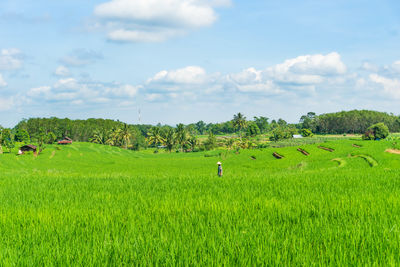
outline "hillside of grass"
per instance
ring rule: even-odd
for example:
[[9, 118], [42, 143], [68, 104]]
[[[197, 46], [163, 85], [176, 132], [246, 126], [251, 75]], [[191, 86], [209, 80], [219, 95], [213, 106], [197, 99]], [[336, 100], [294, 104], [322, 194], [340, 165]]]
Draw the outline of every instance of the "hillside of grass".
[[[400, 181], [399, 177], [400, 155], [384, 152], [389, 148], [397, 148], [393, 141], [364, 141], [347, 139], [290, 147], [235, 151], [219, 150], [195, 153], [135, 152], [107, 146], [85, 143], [75, 143], [70, 146], [48, 146], [38, 158], [31, 154], [18, 156], [13, 152], [0, 155], [0, 265], [83, 265], [87, 266], [135, 264], [152, 265], [235, 265], [278, 264], [309, 265], [313, 264], [352, 265], [397, 265], [400, 261]], [[223, 178], [217, 178], [217, 161], [222, 161], [224, 170]], [[273, 155], [274, 151], [284, 157], [277, 160]], [[298, 151], [300, 147], [308, 156]]]

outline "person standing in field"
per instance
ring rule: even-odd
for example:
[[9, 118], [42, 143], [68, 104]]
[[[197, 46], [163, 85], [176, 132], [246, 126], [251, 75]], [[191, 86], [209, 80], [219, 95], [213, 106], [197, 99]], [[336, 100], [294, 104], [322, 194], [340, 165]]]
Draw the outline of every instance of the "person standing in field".
[[218, 167], [218, 176], [221, 177], [222, 177], [223, 174], [222, 163], [220, 162], [217, 163]]

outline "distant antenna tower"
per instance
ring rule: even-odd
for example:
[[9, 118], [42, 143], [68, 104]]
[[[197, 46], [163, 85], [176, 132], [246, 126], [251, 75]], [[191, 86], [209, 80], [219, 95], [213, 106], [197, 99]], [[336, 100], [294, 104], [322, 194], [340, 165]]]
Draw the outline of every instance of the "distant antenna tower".
[[141, 123], [141, 111], [139, 108], [138, 113], [138, 121], [140, 125]]

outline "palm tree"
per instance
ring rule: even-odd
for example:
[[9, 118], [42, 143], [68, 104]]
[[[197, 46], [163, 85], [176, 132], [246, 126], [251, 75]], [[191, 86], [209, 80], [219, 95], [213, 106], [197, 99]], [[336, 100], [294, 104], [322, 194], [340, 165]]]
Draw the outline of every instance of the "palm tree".
[[164, 142], [164, 138], [163, 140], [161, 129], [158, 127], [152, 127], [148, 133], [148, 137], [147, 140], [150, 145], [152, 144], [156, 146]]
[[131, 133], [130, 129], [126, 123], [125, 123], [122, 129], [120, 129], [119, 136], [122, 139], [124, 143], [125, 149], [128, 149], [129, 141], [130, 143], [130, 138], [132, 137], [132, 133]]
[[241, 134], [242, 130], [246, 127], [247, 124], [246, 117], [244, 117], [244, 115], [239, 112], [238, 114], [234, 115], [233, 122], [233, 126], [239, 130], [239, 135], [241, 139]]
[[93, 133], [93, 137], [91, 139], [90, 137], [90, 142], [99, 144], [103, 144], [104, 145], [106, 143], [107, 139], [106, 135], [104, 134], [105, 133], [99, 130], [95, 130]]
[[121, 129], [112, 128], [109, 133], [108, 138], [105, 143], [111, 146], [117, 146], [121, 144]]
[[187, 140], [189, 141], [187, 141], [190, 146], [192, 151], [193, 151], [198, 144], [198, 139], [193, 135]]
[[169, 152], [171, 152], [176, 143], [175, 132], [172, 128], [168, 128], [167, 130], [163, 132], [163, 140], [164, 144]]
[[187, 133], [186, 129], [185, 129], [183, 124], [178, 124], [176, 130], [176, 140], [179, 145], [180, 145], [181, 149], [182, 153], [183, 151], [185, 143], [186, 145], [187, 139]]

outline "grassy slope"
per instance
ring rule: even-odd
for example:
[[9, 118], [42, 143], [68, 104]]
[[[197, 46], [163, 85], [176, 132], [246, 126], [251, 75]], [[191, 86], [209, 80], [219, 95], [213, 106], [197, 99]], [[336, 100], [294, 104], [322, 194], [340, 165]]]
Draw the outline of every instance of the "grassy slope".
[[[343, 140], [328, 142], [322, 145], [336, 149], [333, 153], [320, 149], [315, 145], [300, 146], [310, 153], [308, 157], [296, 151], [297, 147], [242, 151], [238, 155], [231, 152], [217, 151], [202, 153], [175, 154], [125, 151], [120, 149], [92, 144], [77, 143], [59, 150], [49, 146], [41, 156], [4, 154], [0, 156], [0, 265], [79, 264], [89, 265], [133, 263], [186, 264], [212, 264], [245, 265], [261, 263], [280, 264], [398, 264], [400, 260], [400, 189], [399, 170], [400, 156], [383, 152], [392, 145], [388, 142], [367, 142]], [[219, 179], [216, 175], [216, 161], [223, 161], [224, 179]], [[275, 151], [283, 155], [285, 159], [277, 160], [271, 155]], [[362, 144], [361, 148], [352, 147], [353, 143]], [[371, 168], [371, 159], [378, 164]]]

